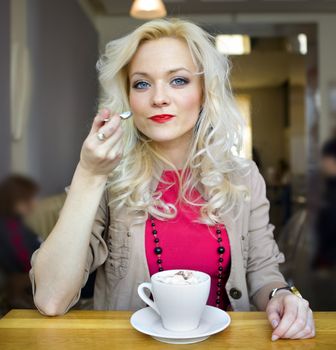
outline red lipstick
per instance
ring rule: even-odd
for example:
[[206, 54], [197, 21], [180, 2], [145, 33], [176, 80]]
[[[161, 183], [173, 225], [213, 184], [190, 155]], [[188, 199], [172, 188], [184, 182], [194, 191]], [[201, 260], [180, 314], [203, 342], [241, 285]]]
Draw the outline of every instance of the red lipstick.
[[164, 123], [168, 121], [174, 117], [174, 115], [168, 114], [163, 114], [159, 115], [155, 115], [149, 118], [150, 119], [154, 121], [155, 122], [160, 123]]

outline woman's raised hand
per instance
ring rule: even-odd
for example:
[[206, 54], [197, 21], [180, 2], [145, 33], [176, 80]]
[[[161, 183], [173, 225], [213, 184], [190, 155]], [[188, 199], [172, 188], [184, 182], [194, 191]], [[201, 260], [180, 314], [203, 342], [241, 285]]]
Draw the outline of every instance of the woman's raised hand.
[[90, 132], [83, 144], [81, 151], [79, 165], [86, 171], [93, 176], [98, 175], [108, 176], [111, 171], [117, 166], [121, 159], [123, 154], [123, 145], [121, 139], [123, 132], [120, 123], [120, 118], [119, 114], [112, 114], [108, 109], [104, 109], [99, 113], [98, 113], [94, 119]]

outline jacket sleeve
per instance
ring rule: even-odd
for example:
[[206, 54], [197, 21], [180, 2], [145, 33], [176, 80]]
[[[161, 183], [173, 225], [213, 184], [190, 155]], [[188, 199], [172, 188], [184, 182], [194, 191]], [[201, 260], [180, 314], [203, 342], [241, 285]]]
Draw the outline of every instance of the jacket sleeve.
[[246, 273], [250, 299], [253, 301], [253, 297], [258, 290], [269, 283], [278, 282], [287, 283], [279, 270], [279, 264], [285, 261], [284, 254], [280, 252], [277, 244], [274, 239], [273, 233], [274, 227], [269, 221], [269, 212], [270, 204], [266, 196], [266, 189], [265, 182], [255, 163], [253, 161], [251, 173], [251, 203], [249, 220], [248, 239], [249, 245], [248, 250], [247, 269]]
[[[108, 227], [108, 202], [107, 191], [105, 191], [99, 204], [93, 225], [90, 240], [88, 253], [85, 265], [85, 269], [84, 274], [82, 280], [82, 284], [81, 288], [83, 288], [88, 280], [89, 274], [96, 270], [100, 265], [104, 264], [107, 258], [108, 252], [107, 244], [104, 240], [103, 235], [105, 231]], [[45, 315], [45, 313], [37, 307], [35, 300], [35, 290], [36, 288], [35, 283], [34, 266], [37, 254], [44, 243], [42, 243], [39, 249], [35, 250], [31, 257], [31, 268], [29, 272], [29, 277], [31, 282], [32, 288], [32, 292], [34, 300], [35, 305], [41, 314]], [[78, 302], [81, 294], [81, 289], [79, 289], [77, 293], [73, 298], [70, 303], [67, 307], [64, 313], [65, 313]]]

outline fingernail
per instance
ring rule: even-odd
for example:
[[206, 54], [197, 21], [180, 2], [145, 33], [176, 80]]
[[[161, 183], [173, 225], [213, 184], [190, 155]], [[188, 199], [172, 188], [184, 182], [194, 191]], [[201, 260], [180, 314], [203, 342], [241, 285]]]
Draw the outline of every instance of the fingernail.
[[276, 335], [272, 335], [272, 339], [271, 337], [272, 341], [275, 341], [279, 339], [280, 338]]
[[273, 320], [272, 323], [272, 327], [275, 328], [276, 328], [278, 324], [277, 320]]

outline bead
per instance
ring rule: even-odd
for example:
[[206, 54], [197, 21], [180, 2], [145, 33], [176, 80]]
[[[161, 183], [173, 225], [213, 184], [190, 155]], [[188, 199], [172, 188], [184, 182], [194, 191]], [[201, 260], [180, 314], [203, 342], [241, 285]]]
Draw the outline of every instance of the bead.
[[223, 241], [222, 240], [222, 238], [220, 237], [216, 240], [219, 242]]
[[163, 268], [161, 267], [159, 267], [159, 271], [163, 271]]
[[154, 221], [153, 223], [152, 221], [151, 226], [154, 227], [155, 225]]
[[158, 243], [159, 241], [158, 237], [157, 239], [156, 237], [154, 240], [155, 243]]
[[154, 249], [154, 253], [157, 254], [161, 254], [162, 252], [162, 248], [161, 247], [157, 247]]
[[157, 262], [158, 264], [162, 264], [162, 260], [160, 259], [158, 259]]
[[218, 269], [219, 271], [223, 271], [223, 266], [219, 266]]
[[223, 258], [219, 258], [218, 260], [219, 262], [223, 262]]
[[220, 272], [217, 276], [220, 280], [223, 276]]
[[216, 293], [219, 297], [221, 295], [221, 291], [217, 291]]
[[153, 235], [157, 234], [157, 230], [153, 230], [152, 233]]
[[216, 231], [217, 234], [220, 234], [221, 232], [220, 228], [219, 230], [218, 228]]
[[225, 252], [225, 248], [223, 247], [219, 247], [217, 251], [218, 251], [219, 254], [221, 254]]
[[216, 302], [217, 306], [218, 305], [220, 304], [220, 300], [217, 299]]
[[217, 284], [218, 287], [221, 287], [222, 285], [221, 281], [220, 283], [219, 281]]

